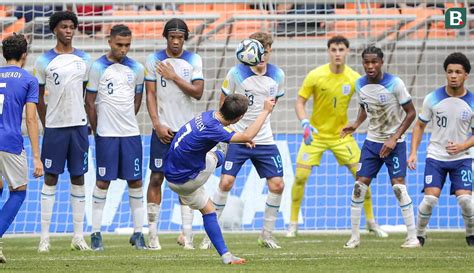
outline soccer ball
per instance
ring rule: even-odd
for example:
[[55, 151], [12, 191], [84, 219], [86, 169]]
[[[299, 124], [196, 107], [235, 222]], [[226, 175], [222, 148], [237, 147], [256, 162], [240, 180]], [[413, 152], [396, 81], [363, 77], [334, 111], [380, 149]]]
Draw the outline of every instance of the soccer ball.
[[264, 51], [263, 45], [258, 41], [254, 39], [246, 39], [242, 41], [241, 41], [238, 46], [236, 52], [236, 56], [239, 61], [245, 65], [254, 66], [260, 63], [263, 57]]

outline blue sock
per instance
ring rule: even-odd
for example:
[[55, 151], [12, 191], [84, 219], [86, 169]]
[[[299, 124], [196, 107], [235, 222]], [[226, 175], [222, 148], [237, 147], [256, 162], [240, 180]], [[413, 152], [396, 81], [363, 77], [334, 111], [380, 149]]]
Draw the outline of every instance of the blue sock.
[[217, 157], [218, 161], [216, 167], [217, 168], [221, 166], [224, 162], [225, 156], [223, 152], [219, 150], [216, 150], [215, 153]]
[[218, 222], [217, 218], [217, 214], [214, 212], [212, 213], [203, 215], [204, 228], [208, 236], [219, 254], [221, 256], [227, 252], [228, 252], [228, 250], [225, 244]]
[[19, 210], [26, 196], [26, 190], [22, 191], [11, 191], [9, 198], [5, 204], [0, 212], [0, 237], [2, 237], [9, 227], [13, 221]]

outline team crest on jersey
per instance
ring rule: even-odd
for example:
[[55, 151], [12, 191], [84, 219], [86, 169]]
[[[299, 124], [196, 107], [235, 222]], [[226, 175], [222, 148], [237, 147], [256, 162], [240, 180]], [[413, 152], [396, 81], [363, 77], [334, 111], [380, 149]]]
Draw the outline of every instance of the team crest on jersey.
[[127, 79], [128, 83], [133, 83], [134, 77], [133, 78], [133, 73], [131, 72], [129, 72], [125, 75], [127, 75]]
[[461, 120], [466, 121], [470, 119], [469, 114], [469, 112], [465, 110], [464, 109], [461, 113], [461, 117], [460, 115]]
[[158, 168], [162, 167], [162, 159], [154, 159], [154, 164], [156, 168]]
[[346, 96], [350, 94], [351, 88], [352, 87], [348, 84], [346, 84], [342, 86], [342, 91], [343, 95], [347, 95]]
[[428, 175], [426, 176], [425, 177], [425, 183], [427, 184], [431, 184], [432, 182], [432, 175]]
[[229, 161], [226, 161], [224, 166], [225, 170], [229, 171], [230, 170], [231, 170], [233, 166], [233, 162]]
[[382, 103], [386, 103], [388, 100], [388, 98], [386, 94], [379, 94], [379, 102]]
[[103, 176], [101, 177], [105, 176], [106, 172], [106, 167], [99, 167], [98, 170], [99, 176]]
[[190, 75], [190, 70], [188, 68], [184, 68], [183, 71], [183, 76], [185, 77], [189, 77]]
[[45, 159], [45, 167], [47, 168], [51, 168], [52, 164], [52, 160], [50, 159]]

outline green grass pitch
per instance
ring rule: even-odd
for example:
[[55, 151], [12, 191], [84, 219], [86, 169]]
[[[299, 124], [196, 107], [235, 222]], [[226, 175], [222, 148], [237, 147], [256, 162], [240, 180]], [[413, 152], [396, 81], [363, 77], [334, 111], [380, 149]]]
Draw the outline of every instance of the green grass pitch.
[[[408, 273], [415, 272], [474, 272], [474, 248], [467, 246], [463, 232], [434, 232], [429, 234], [424, 248], [418, 249], [401, 249], [400, 246], [404, 239], [404, 234], [390, 234], [390, 238], [380, 239], [368, 234], [363, 234], [361, 247], [353, 250], [343, 249], [343, 245], [350, 236], [346, 234], [301, 234], [295, 239], [285, 238], [280, 234], [275, 235], [283, 249], [265, 249], [257, 246], [256, 240], [258, 235], [254, 233], [240, 234], [224, 234], [229, 248], [235, 254], [247, 259], [247, 265], [223, 265], [215, 250], [183, 250], [176, 243], [176, 235], [168, 234], [160, 236], [163, 251], [137, 251], [128, 244], [128, 236], [104, 235], [105, 252], [84, 252], [70, 251], [69, 246], [71, 238], [67, 236], [55, 237], [51, 238], [52, 248], [49, 254], [38, 254], [36, 250], [39, 238], [9, 237], [3, 239], [4, 253], [7, 259], [7, 264], [0, 264], [0, 272], [22, 272], [26, 271], [45, 272], [85, 271], [106, 272], [256, 272], [400, 272]], [[199, 244], [204, 235], [198, 234], [195, 238], [195, 245]]]

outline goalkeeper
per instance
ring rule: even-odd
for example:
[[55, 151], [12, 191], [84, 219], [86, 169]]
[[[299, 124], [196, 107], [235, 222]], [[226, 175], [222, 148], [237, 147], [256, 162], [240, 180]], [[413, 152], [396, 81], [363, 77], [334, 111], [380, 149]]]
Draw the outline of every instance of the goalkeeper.
[[[326, 150], [331, 150], [340, 165], [346, 165], [355, 178], [360, 155], [360, 150], [354, 138], [350, 135], [340, 138], [340, 130], [348, 123], [347, 112], [351, 98], [355, 91], [355, 81], [361, 76], [344, 63], [349, 50], [349, 42], [344, 36], [336, 36], [327, 41], [328, 53], [330, 62], [311, 71], [306, 77], [299, 91], [295, 109], [304, 131], [304, 139], [297, 156], [295, 181], [292, 188], [292, 199], [290, 224], [288, 228], [287, 237], [296, 237], [298, 222], [298, 215], [304, 193], [305, 184], [312, 171], [312, 166], [319, 166], [322, 155]], [[364, 206], [368, 229], [378, 237], [388, 237], [387, 233], [380, 228], [374, 219], [370, 190], [369, 188], [364, 201]], [[305, 105], [312, 95], [314, 99], [313, 110], [310, 120], [306, 116]]]

